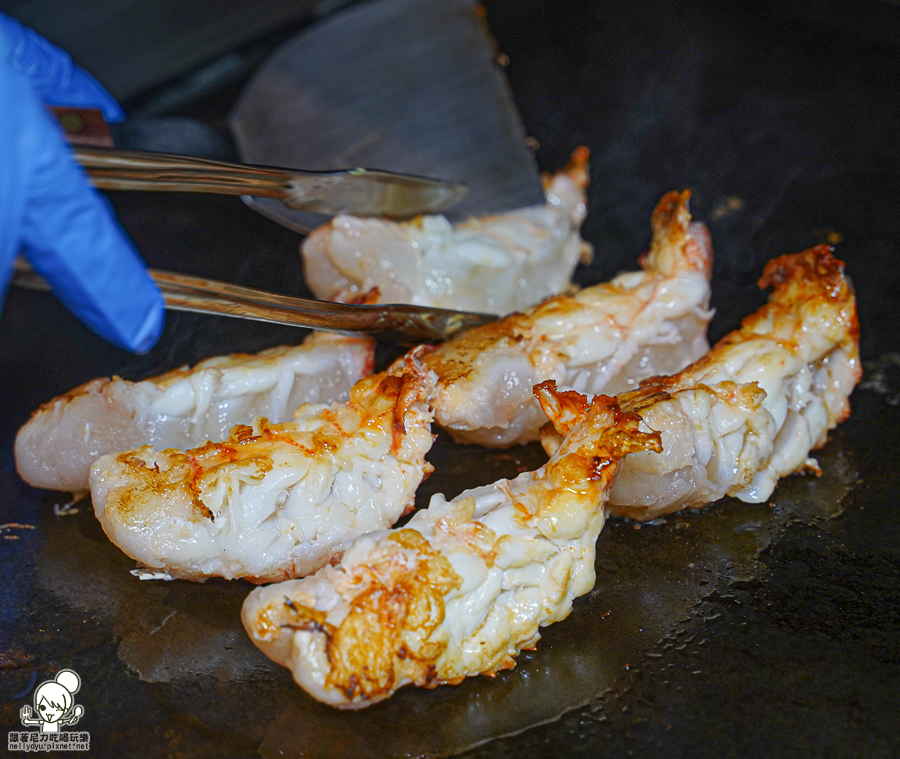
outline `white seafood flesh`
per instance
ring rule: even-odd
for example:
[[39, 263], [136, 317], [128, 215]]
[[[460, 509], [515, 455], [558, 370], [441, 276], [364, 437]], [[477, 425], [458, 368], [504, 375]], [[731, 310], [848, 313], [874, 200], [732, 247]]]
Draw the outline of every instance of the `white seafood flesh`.
[[544, 179], [546, 203], [498, 215], [478, 217], [453, 225], [443, 216], [424, 216], [405, 223], [340, 215], [312, 232], [301, 245], [305, 279], [312, 292], [321, 299], [342, 299], [377, 288], [380, 303], [405, 303], [504, 315], [524, 308], [567, 289], [577, 262], [589, 260], [589, 248], [578, 233], [586, 214], [585, 191], [589, 181], [586, 148], [578, 148], [565, 170]]
[[174, 449], [159, 451], [149, 446], [100, 458], [92, 467], [90, 481], [94, 511], [109, 539], [143, 566], [175, 578], [202, 580], [214, 576], [263, 582], [305, 575], [340, 556], [346, 543], [362, 533], [390, 526], [413, 505], [416, 488], [432, 468], [423, 458], [432, 445], [430, 402], [435, 388], [435, 376], [422, 369], [415, 350], [384, 373], [363, 379], [352, 388], [349, 401], [342, 404], [304, 404], [290, 423], [274, 424], [262, 417], [249, 426], [236, 426], [225, 440], [186, 451]]
[[206, 359], [191, 369], [184, 367], [136, 383], [116, 377], [93, 380], [42, 405], [18, 433], [15, 445], [16, 464], [21, 477], [32, 486], [65, 491], [86, 491], [91, 464], [102, 455], [149, 445], [159, 448], [190, 448], [211, 440], [223, 440], [234, 425], [248, 423], [263, 415], [273, 422], [288, 421], [301, 403], [328, 403], [347, 399], [350, 387], [373, 370], [373, 340], [315, 332], [300, 345], [273, 348], [254, 355], [237, 354]]
[[[828, 432], [850, 414], [848, 397], [862, 375], [858, 351], [858, 326], [854, 293], [841, 264], [824, 245], [801, 253], [773, 259], [766, 267], [759, 285], [774, 288], [767, 305], [743, 320], [741, 327], [721, 340], [705, 357], [675, 376], [648, 379], [639, 390], [618, 396], [622, 409], [639, 413], [647, 427], [662, 433], [663, 452], [635, 454], [624, 461], [609, 500], [610, 512], [644, 520], [686, 507], [698, 507], [728, 495], [753, 503], [767, 500], [781, 477], [800, 470], [818, 468], [809, 452], [825, 444]], [[551, 452], [560, 437], [548, 427], [544, 446]]]
[[[547, 465], [534, 472], [464, 492], [450, 502], [438, 494], [401, 529], [376, 532], [358, 539], [346, 552], [340, 565], [324, 568], [312, 577], [256, 589], [245, 601], [241, 617], [252, 640], [272, 659], [290, 669], [296, 682], [317, 699], [340, 708], [362, 708], [390, 696], [397, 688], [409, 683], [427, 687], [459, 682], [466, 676], [513, 667], [516, 653], [537, 643], [540, 628], [567, 617], [574, 599], [594, 586], [595, 542], [604, 522], [604, 503], [621, 455], [658, 446], [658, 434], [638, 432], [639, 417], [620, 413], [613, 398], [596, 398]], [[549, 415], [554, 418], [554, 390], [542, 389]]]
[[469, 331], [440, 346], [424, 360], [440, 376], [441, 384], [435, 404], [435, 420], [457, 440], [492, 447], [504, 447], [537, 439], [545, 417], [532, 394], [533, 385], [552, 379], [561, 387], [590, 395], [601, 393], [614, 394], [635, 388], [642, 378], [676, 372], [708, 351], [706, 329], [712, 313], [708, 308], [712, 262], [711, 242], [705, 226], [691, 221], [687, 206], [690, 193], [669, 192], [655, 208], [651, 223], [653, 234], [649, 251], [641, 257], [642, 270], [619, 275], [610, 282], [589, 287], [572, 296], [556, 296], [529, 310]]
[[[317, 699], [340, 708], [362, 708], [390, 696], [397, 688], [409, 683], [429, 687], [512, 666], [515, 654], [539, 640], [539, 627], [567, 617], [574, 597], [589, 590], [594, 581], [594, 544], [608, 508], [643, 518], [731, 493], [752, 501], [767, 497], [778, 477], [809, 465], [808, 451], [824, 442], [826, 430], [849, 415], [848, 395], [859, 377], [858, 332], [854, 295], [841, 266], [826, 247], [771, 261], [760, 283], [776, 287], [768, 303], [699, 362], [677, 376], [656, 378], [617, 399], [558, 391], [550, 380], [534, 388], [551, 423], [543, 440], [552, 451], [549, 463], [535, 472], [465, 492], [450, 502], [438, 495], [402, 529], [372, 533], [351, 544], [338, 566], [324, 568], [311, 577], [257, 589], [246, 599], [241, 616], [249, 636], [270, 658], [290, 669], [296, 682]], [[611, 503], [622, 486], [632, 501]], [[679, 486], [704, 468], [688, 490]], [[678, 427], [695, 426], [693, 438]], [[672, 461], [687, 461], [686, 466], [665, 466]]]

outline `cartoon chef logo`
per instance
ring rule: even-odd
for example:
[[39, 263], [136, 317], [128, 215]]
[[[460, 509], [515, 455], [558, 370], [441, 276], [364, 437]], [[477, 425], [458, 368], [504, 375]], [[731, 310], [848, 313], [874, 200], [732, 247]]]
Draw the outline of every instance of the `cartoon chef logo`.
[[21, 725], [26, 726], [40, 726], [40, 733], [58, 733], [61, 725], [75, 725], [84, 714], [83, 707], [74, 703], [74, 696], [81, 688], [81, 677], [71, 669], [62, 669], [54, 679], [41, 683], [34, 692], [34, 712], [30, 706], [23, 706], [20, 711]]

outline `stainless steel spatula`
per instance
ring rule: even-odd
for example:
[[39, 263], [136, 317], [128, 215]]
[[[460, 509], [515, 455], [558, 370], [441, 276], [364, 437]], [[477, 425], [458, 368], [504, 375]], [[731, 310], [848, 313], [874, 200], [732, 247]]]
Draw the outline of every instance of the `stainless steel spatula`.
[[[322, 171], [364, 166], [468, 184], [469, 193], [447, 213], [452, 220], [544, 202], [537, 166], [525, 142], [526, 136], [503, 72], [498, 65], [484, 20], [471, 0], [372, 0], [341, 10], [306, 29], [274, 53], [249, 84], [232, 113], [230, 125], [242, 159], [248, 163], [294, 167]], [[252, 201], [252, 206], [289, 227], [305, 232], [326, 220], [321, 216], [285, 208], [280, 202], [263, 198]]]

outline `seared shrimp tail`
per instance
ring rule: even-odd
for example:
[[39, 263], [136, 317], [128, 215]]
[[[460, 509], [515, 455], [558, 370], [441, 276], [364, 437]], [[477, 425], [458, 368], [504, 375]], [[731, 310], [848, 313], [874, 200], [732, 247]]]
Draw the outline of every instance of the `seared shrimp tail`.
[[200, 580], [213, 576], [263, 582], [302, 576], [339, 557], [350, 540], [368, 531], [388, 527], [413, 506], [415, 490], [431, 468], [424, 458], [433, 443], [431, 406], [437, 378], [421, 366], [419, 349], [384, 373], [360, 380], [350, 391], [350, 400], [343, 404], [307, 404], [298, 408], [293, 421], [276, 425], [264, 418], [234, 428], [226, 439], [184, 451], [173, 449], [158, 451], [149, 446], [100, 458], [91, 470], [91, 492], [96, 514], [109, 538], [137, 562], [167, 577]]
[[683, 271], [695, 270], [704, 273], [708, 280], [712, 273], [711, 245], [709, 231], [703, 223], [692, 222], [688, 204], [691, 194], [689, 190], [667, 192], [654, 209], [651, 219], [652, 238], [649, 250], [642, 256], [639, 262], [643, 268], [655, 270], [668, 275]]
[[562, 387], [589, 395], [620, 392], [637, 387], [639, 381], [650, 376], [678, 371], [707, 351], [706, 327], [713, 313], [708, 309], [712, 248], [704, 225], [691, 222], [687, 205], [689, 191], [667, 193], [653, 215], [653, 239], [649, 253], [642, 258], [642, 270], [621, 274], [611, 281], [589, 287], [572, 296], [558, 296], [528, 310], [472, 330], [440, 346], [426, 361], [442, 380], [436, 403], [436, 420], [457, 439], [496, 448], [536, 440], [546, 419], [531, 393], [532, 386], [553, 379]]
[[416, 304], [505, 315], [523, 309], [571, 287], [571, 276], [577, 264], [588, 259], [590, 249], [580, 236], [580, 228], [586, 215], [586, 190], [589, 180], [586, 148], [578, 148], [565, 170], [543, 178], [546, 200], [541, 204], [505, 213], [475, 217], [454, 225], [443, 216], [424, 216], [405, 222], [340, 215], [310, 233], [301, 246], [305, 280], [316, 296], [325, 299], [378, 289], [381, 302]]
[[[849, 395], [861, 376], [858, 348], [859, 331], [854, 292], [841, 263], [825, 245], [799, 253], [780, 257], [767, 263], [759, 285], [773, 288], [767, 304], [743, 320], [739, 329], [724, 337], [708, 354], [678, 374], [647, 379], [637, 391], [618, 396], [623, 409], [638, 412], [649, 427], [662, 433], [664, 452], [640, 454], [627, 458], [610, 498], [610, 511], [644, 520], [685, 507], [701, 506], [729, 494], [751, 503], [768, 499], [780, 478], [794, 472], [818, 469], [809, 454], [826, 443], [828, 432], [850, 414]], [[552, 452], [559, 436], [549, 431], [544, 436], [545, 447]]]
[[541, 178], [544, 185], [545, 191], [551, 189], [554, 179], [562, 175], [567, 176], [578, 190], [585, 190], [590, 183], [589, 166], [590, 150], [585, 146], [578, 146], [572, 153], [569, 162], [557, 175], [547, 172], [542, 173]]
[[658, 434], [639, 430], [639, 416], [621, 411], [615, 399], [604, 396], [577, 401], [571, 394], [560, 394], [551, 381], [535, 391], [555, 421], [569, 432], [558, 451], [542, 469], [466, 492], [449, 502], [439, 494], [402, 529], [364, 535], [351, 546], [338, 566], [324, 568], [311, 578], [257, 589], [246, 599], [241, 616], [251, 639], [272, 659], [290, 669], [296, 682], [316, 698], [338, 708], [360, 708], [382, 700], [407, 683], [425, 687], [459, 683], [467, 676], [492, 673], [514, 666], [517, 653], [538, 643], [541, 627], [566, 618], [575, 598], [594, 586], [594, 544], [604, 522], [604, 503], [622, 457], [636, 451], [661, 449]]

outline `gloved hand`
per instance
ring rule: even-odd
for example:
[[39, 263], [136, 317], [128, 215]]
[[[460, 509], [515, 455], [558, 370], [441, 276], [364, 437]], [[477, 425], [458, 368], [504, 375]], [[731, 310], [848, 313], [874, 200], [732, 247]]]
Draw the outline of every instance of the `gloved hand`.
[[160, 335], [165, 317], [162, 296], [104, 198], [91, 187], [81, 168], [75, 164], [61, 130], [40, 102], [66, 106], [100, 108], [108, 121], [122, 120], [123, 114], [117, 103], [93, 78], [73, 64], [69, 56], [30, 30], [0, 12], [0, 244], [0, 306], [4, 298], [16, 255], [21, 253], [48, 282], [62, 303], [96, 333], [119, 346], [139, 353], [150, 349]]

